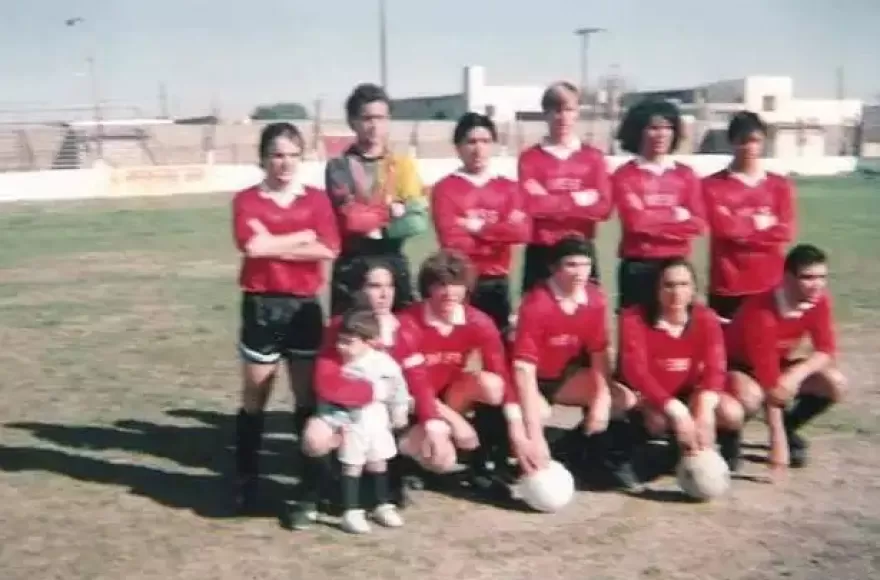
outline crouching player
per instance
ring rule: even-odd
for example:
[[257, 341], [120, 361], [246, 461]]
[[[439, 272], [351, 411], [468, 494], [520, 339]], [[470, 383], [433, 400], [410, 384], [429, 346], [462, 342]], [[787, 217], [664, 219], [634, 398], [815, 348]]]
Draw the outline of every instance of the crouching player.
[[[654, 293], [645, 304], [628, 307], [621, 312], [619, 327], [620, 373], [622, 381], [639, 395], [640, 401], [635, 413], [631, 415], [629, 452], [649, 437], [660, 437], [672, 430], [679, 451], [685, 455], [715, 446], [717, 427], [722, 454], [730, 466], [734, 459], [736, 448], [731, 442], [736, 440], [743, 421], [743, 409], [734, 397], [723, 392], [726, 382], [726, 360], [721, 322], [710, 308], [695, 300], [695, 275], [692, 265], [684, 258], [670, 258], [659, 265]], [[629, 490], [639, 490], [638, 483]]]
[[[821, 249], [809, 244], [800, 244], [791, 249], [785, 258], [783, 282], [774, 289], [748, 298], [737, 312], [726, 333], [732, 386], [748, 414], [756, 413], [764, 403], [770, 432], [770, 463], [776, 474], [784, 474], [786, 466], [803, 467], [807, 460], [807, 443], [798, 433], [799, 429], [841, 399], [845, 388], [845, 379], [835, 364], [836, 342], [831, 301], [826, 288], [828, 272], [827, 257]], [[807, 334], [812, 344], [812, 353], [805, 358], [794, 358], [794, 352]]]
[[609, 368], [606, 297], [601, 289], [589, 281], [594, 255], [593, 242], [579, 238], [565, 237], [549, 248], [548, 257], [550, 278], [534, 286], [524, 297], [520, 306], [512, 351], [514, 379], [520, 403], [505, 405], [505, 411], [511, 423], [510, 443], [524, 473], [544, 468], [551, 456], [542, 426], [550, 414], [550, 403], [583, 408], [585, 419], [565, 437], [558, 449], [573, 463], [570, 467], [580, 470], [589, 437], [606, 438], [613, 435], [614, 427], [607, 433], [610, 418], [623, 416], [636, 399], [620, 387], [609, 388]]
[[[461, 463], [471, 464], [474, 484], [488, 491], [499, 489], [492, 468], [507, 460], [507, 426], [501, 411], [502, 404], [513, 400], [514, 394], [510, 388], [504, 347], [500, 333], [489, 316], [467, 303], [474, 276], [471, 264], [462, 254], [442, 250], [424, 260], [418, 275], [418, 288], [423, 301], [415, 304], [399, 315], [402, 323], [419, 329], [421, 350], [425, 358], [426, 377], [435, 395], [439, 415], [448, 426]], [[432, 471], [450, 471], [454, 465], [440, 465], [425, 454], [425, 427], [417, 424], [400, 440], [400, 450]], [[467, 367], [474, 355], [480, 356], [481, 370], [470, 371]], [[475, 413], [473, 426], [465, 417], [472, 409]]]

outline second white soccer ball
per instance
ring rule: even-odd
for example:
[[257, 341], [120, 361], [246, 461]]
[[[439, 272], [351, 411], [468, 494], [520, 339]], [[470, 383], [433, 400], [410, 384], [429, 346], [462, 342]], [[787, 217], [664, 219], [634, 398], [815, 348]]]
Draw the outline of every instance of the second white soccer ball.
[[551, 461], [547, 467], [520, 479], [515, 486], [514, 493], [525, 502], [528, 506], [537, 511], [548, 513], [556, 512], [570, 503], [574, 495], [575, 489], [573, 476], [563, 465], [555, 461]]
[[685, 494], [694, 499], [705, 501], [717, 498], [725, 494], [730, 487], [731, 478], [727, 464], [718, 452], [713, 449], [705, 449], [694, 455], [683, 457], [677, 466], [676, 475], [678, 483]]

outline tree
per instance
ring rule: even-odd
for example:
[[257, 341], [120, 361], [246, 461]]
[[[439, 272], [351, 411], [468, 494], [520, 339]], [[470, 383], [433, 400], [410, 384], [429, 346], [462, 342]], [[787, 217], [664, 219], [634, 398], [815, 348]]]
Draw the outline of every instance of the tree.
[[261, 105], [255, 108], [251, 115], [251, 119], [257, 121], [266, 120], [264, 121], [283, 120], [302, 120], [310, 118], [304, 105], [294, 102], [285, 102], [268, 105]]

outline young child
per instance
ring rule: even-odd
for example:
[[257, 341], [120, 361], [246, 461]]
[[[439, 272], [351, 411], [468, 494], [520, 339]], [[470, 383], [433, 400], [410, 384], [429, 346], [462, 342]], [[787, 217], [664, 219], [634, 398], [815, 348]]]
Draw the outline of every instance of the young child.
[[341, 382], [356, 380], [369, 382], [373, 390], [373, 401], [360, 408], [347, 408], [319, 401], [317, 419], [323, 421], [341, 437], [338, 458], [343, 465], [341, 482], [343, 509], [342, 528], [351, 533], [361, 534], [370, 532], [370, 527], [359, 497], [361, 473], [365, 470], [372, 479], [376, 506], [371, 515], [376, 522], [386, 527], [401, 527], [403, 521], [394, 504], [390, 502], [387, 473], [387, 461], [398, 453], [392, 430], [406, 427], [411, 400], [400, 367], [390, 355], [374, 347], [381, 334], [379, 321], [370, 309], [355, 308], [343, 315], [336, 346], [342, 365], [337, 379]]

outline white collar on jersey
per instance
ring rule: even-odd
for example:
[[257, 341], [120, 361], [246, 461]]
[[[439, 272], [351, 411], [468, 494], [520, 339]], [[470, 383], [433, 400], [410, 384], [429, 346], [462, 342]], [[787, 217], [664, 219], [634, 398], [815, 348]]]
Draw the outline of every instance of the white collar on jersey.
[[767, 177], [767, 173], [763, 169], [754, 175], [750, 175], [743, 173], [734, 171], [731, 167], [728, 167], [728, 174], [733, 178], [739, 181], [749, 187], [755, 187], [765, 180]]
[[449, 330], [451, 333], [451, 327], [462, 326], [466, 324], [465, 308], [464, 305], [458, 305], [452, 310], [451, 315], [448, 319], [441, 318], [435, 314], [428, 303], [424, 303], [424, 322], [428, 325], [440, 331]]
[[802, 317], [805, 312], [813, 308], [815, 304], [808, 301], [804, 301], [796, 305], [792, 305], [788, 300], [783, 285], [779, 285], [774, 292], [775, 303], [779, 314], [784, 318], [791, 319], [796, 319]]
[[579, 306], [586, 306], [590, 300], [586, 288], [579, 288], [571, 295], [565, 295], [556, 283], [552, 279], [548, 279], [547, 286], [555, 300], [559, 302], [568, 301], [572, 301]]
[[655, 174], [659, 176], [664, 174], [665, 172], [675, 168], [675, 161], [669, 156], [663, 156], [656, 160], [652, 161], [646, 159], [646, 158], [640, 156], [635, 159], [637, 167]]
[[457, 170], [452, 174], [467, 181], [477, 187], [484, 187], [488, 182], [497, 177], [497, 174], [496, 174], [488, 168], [479, 174], [468, 173], [462, 169]]
[[551, 144], [546, 137], [539, 146], [548, 153], [561, 160], [565, 160], [569, 158], [583, 147], [582, 141], [576, 137], [572, 137], [562, 143]]
[[689, 322], [689, 318], [685, 320], [683, 324], [678, 324], [670, 322], [663, 318], [659, 318], [655, 324], [655, 328], [665, 332], [674, 338], [680, 338], [683, 334]]
[[378, 319], [380, 331], [380, 340], [385, 347], [390, 347], [394, 345], [395, 334], [399, 326], [399, 321], [394, 315], [389, 313], [390, 314], [378, 315]]
[[297, 180], [290, 183], [284, 188], [279, 190], [273, 190], [269, 189], [265, 182], [262, 182], [259, 187], [259, 192], [262, 197], [272, 200], [278, 205], [282, 207], [286, 207], [290, 205], [305, 193], [305, 189], [303, 183]]

